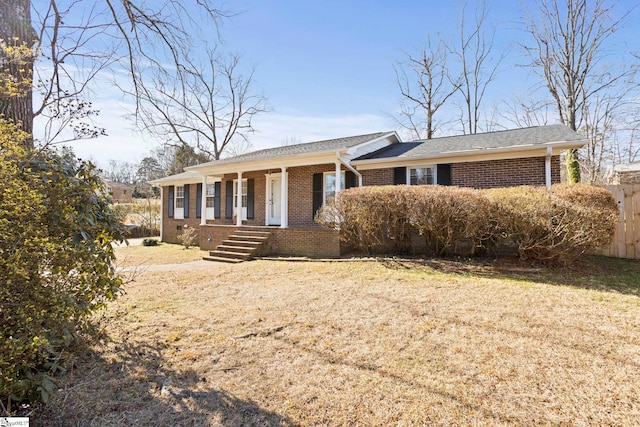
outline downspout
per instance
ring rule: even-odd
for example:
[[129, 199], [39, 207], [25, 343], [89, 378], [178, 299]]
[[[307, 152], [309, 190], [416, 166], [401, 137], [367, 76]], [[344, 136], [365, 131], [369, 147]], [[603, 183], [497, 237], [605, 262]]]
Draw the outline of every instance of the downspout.
[[546, 147], [545, 166], [545, 180], [546, 186], [547, 188], [551, 187], [552, 183], [551, 159], [552, 157], [552, 147], [548, 146]]
[[347, 161], [342, 158], [341, 159], [340, 153], [338, 150], [336, 153], [337, 160], [358, 177], [358, 186], [361, 187], [363, 186], [363, 181], [361, 173], [351, 166]]

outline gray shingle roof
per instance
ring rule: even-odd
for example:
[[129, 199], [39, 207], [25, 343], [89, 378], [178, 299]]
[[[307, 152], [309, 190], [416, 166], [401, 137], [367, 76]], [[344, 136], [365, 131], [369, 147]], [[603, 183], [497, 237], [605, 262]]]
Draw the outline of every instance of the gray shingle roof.
[[202, 176], [198, 173], [188, 171], [150, 181], [148, 182], [151, 184], [156, 185], [160, 184], [164, 182], [171, 182], [185, 180], [193, 180], [199, 182], [202, 180]]
[[544, 126], [467, 135], [443, 137], [420, 141], [395, 144], [357, 158], [356, 160], [399, 158], [428, 158], [467, 151], [471, 152], [484, 149], [510, 148], [541, 145], [557, 142], [583, 141], [585, 138], [563, 125]]
[[348, 148], [380, 137], [391, 132], [381, 132], [363, 135], [333, 139], [293, 145], [260, 150], [224, 159], [201, 164], [194, 167], [226, 164], [280, 157], [326, 151], [335, 150], [342, 148]]

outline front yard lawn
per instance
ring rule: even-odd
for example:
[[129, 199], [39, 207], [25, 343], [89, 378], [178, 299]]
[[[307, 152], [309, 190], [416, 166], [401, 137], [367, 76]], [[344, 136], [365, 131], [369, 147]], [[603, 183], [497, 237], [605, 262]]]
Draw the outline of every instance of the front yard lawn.
[[235, 265], [211, 264], [211, 269], [142, 272], [118, 301], [110, 305], [101, 321], [108, 339], [92, 348], [61, 380], [60, 389], [48, 406], [34, 416], [33, 425], [196, 425], [447, 425], [638, 425], [640, 414], [640, 262], [593, 257], [571, 270], [555, 270], [488, 266], [479, 261], [395, 260], [372, 262], [309, 263], [254, 261]]

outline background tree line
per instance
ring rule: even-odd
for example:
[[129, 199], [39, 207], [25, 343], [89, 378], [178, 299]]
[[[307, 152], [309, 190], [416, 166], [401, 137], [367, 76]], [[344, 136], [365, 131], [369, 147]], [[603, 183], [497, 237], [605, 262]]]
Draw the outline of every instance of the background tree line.
[[[637, 161], [640, 152], [638, 104], [638, 54], [632, 47], [620, 45], [615, 36], [634, 10], [619, 10], [614, 2], [603, 0], [536, 0], [529, 9], [522, 9], [523, 21], [518, 24], [524, 38], [508, 51], [496, 51], [494, 42], [499, 28], [490, 22], [490, 12], [486, 2], [461, 4], [454, 33], [445, 35], [429, 35], [423, 48], [408, 52], [395, 66], [398, 87], [402, 96], [396, 120], [412, 138], [427, 139], [446, 133], [470, 134], [513, 127], [535, 126], [559, 122], [584, 135], [589, 142], [583, 150], [570, 150], [566, 156], [568, 180], [596, 183], [607, 181], [607, 171], [615, 164]], [[523, 57], [522, 67], [527, 67], [536, 78], [529, 90], [497, 105], [487, 106], [488, 93], [498, 87], [498, 77], [509, 72], [500, 66], [508, 54]]]

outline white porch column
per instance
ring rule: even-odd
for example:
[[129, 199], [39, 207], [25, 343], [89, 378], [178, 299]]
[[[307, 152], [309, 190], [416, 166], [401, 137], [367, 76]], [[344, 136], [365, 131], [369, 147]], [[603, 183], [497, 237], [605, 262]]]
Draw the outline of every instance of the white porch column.
[[236, 206], [237, 204], [236, 213], [236, 225], [241, 227], [242, 223], [242, 171], [237, 172], [238, 176], [237, 180], [236, 199]]
[[159, 187], [160, 191], [160, 221], [159, 225], [160, 229], [160, 240], [162, 243], [163, 239], [163, 216], [166, 208], [164, 204], [165, 200], [163, 195], [164, 191], [164, 187], [161, 186]]
[[206, 225], [206, 194], [207, 178], [205, 174], [202, 178], [201, 204], [201, 225]]
[[546, 149], [545, 166], [545, 176], [546, 186], [551, 188], [552, 182], [551, 167], [552, 149], [551, 147], [547, 147]]
[[281, 215], [281, 223], [280, 228], [288, 228], [288, 199], [287, 182], [286, 167], [281, 167], [281, 194], [280, 198], [281, 208], [280, 207]]
[[339, 192], [342, 190], [341, 185], [341, 163], [340, 161], [336, 161], [335, 166], [336, 166], [336, 170], [335, 172], [336, 176], [335, 183], [335, 197], [337, 198]]

